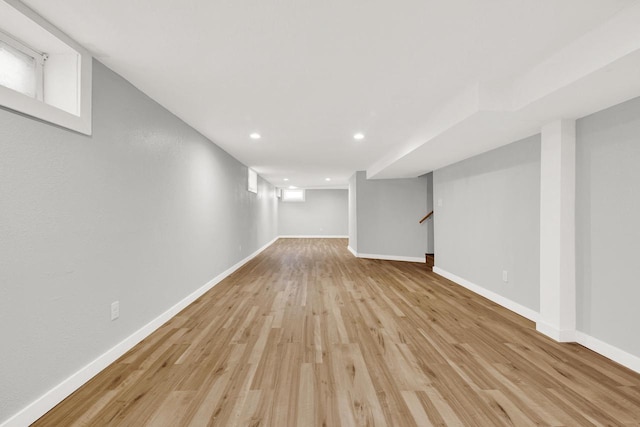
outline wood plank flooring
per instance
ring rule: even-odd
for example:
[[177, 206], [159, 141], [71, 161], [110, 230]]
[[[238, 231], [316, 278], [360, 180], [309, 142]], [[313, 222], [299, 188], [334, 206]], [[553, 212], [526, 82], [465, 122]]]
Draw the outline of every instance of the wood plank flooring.
[[556, 343], [536, 332], [533, 323], [426, 270], [423, 264], [356, 259], [346, 250], [346, 239], [281, 239], [179, 314], [35, 423], [39, 426], [399, 426], [524, 426], [528, 425], [583, 426], [640, 425], [640, 376], [578, 345]]

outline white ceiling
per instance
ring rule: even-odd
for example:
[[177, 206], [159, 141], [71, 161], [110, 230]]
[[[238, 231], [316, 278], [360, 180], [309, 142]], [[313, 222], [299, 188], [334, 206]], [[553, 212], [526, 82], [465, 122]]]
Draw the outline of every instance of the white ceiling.
[[[95, 54], [97, 58], [272, 183], [279, 186], [318, 187], [344, 185], [355, 170], [367, 170], [369, 176], [389, 178], [418, 175], [539, 131], [540, 124], [558, 117], [586, 114], [639, 94], [636, 53], [640, 50], [640, 8], [635, 0], [450, 0], [352, 1], [141, 0], [25, 0], [28, 5]], [[351, 136], [361, 130], [367, 138], [356, 142]], [[258, 142], [248, 138], [253, 131], [263, 136]]]

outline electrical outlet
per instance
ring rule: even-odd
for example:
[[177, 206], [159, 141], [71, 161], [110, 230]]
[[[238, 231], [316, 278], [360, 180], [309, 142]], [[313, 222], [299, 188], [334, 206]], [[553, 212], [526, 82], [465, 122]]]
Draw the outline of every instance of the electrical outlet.
[[113, 301], [111, 305], [111, 319], [112, 321], [117, 319], [118, 317], [119, 319], [119, 301]]
[[508, 272], [507, 270], [503, 270], [502, 274], [502, 278], [503, 282], [508, 282]]
[[437, 201], [437, 206], [441, 207], [443, 205], [443, 201], [440, 197]]

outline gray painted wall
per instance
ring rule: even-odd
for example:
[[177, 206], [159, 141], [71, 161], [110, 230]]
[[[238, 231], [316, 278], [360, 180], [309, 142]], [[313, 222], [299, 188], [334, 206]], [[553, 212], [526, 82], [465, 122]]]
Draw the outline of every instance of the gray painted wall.
[[[93, 137], [85, 136], [0, 109], [0, 340], [2, 344], [0, 370], [0, 423], [203, 285], [277, 236], [277, 201], [273, 187], [260, 179], [258, 195], [247, 191], [247, 168], [103, 65], [94, 62]], [[120, 319], [110, 322], [110, 303], [120, 300]]]
[[[427, 194], [426, 192], [427, 202], [426, 213], [433, 211], [434, 207], [433, 179], [433, 172], [432, 172], [425, 175], [426, 181], [426, 186]], [[427, 229], [427, 253], [434, 253], [434, 219], [433, 215], [422, 224], [425, 224]]]
[[427, 227], [424, 223], [419, 225], [419, 221], [427, 212], [427, 180], [425, 176], [409, 179], [393, 179], [367, 180], [365, 172], [361, 171], [356, 173], [357, 229], [357, 253], [365, 254], [416, 257], [423, 260], [427, 245]]
[[348, 189], [307, 189], [305, 193], [305, 202], [287, 202], [279, 201], [278, 214], [278, 230], [280, 235], [311, 236], [319, 235], [334, 236], [347, 236], [349, 215], [348, 208]]
[[354, 173], [349, 180], [348, 199], [348, 211], [349, 217], [348, 228], [349, 242], [348, 244], [351, 249], [356, 252], [358, 251], [357, 238], [357, 173]]
[[[436, 266], [531, 309], [539, 312], [539, 263], [540, 197], [540, 135], [531, 137], [463, 161], [434, 172], [434, 188], [435, 210], [434, 217]], [[502, 270], [508, 270], [508, 284], [502, 281]]]
[[640, 290], [637, 267], [640, 248], [640, 97], [586, 117], [577, 121], [576, 180], [576, 266], [577, 296], [577, 326], [579, 330], [639, 357], [640, 355], [640, 339], [638, 334]]

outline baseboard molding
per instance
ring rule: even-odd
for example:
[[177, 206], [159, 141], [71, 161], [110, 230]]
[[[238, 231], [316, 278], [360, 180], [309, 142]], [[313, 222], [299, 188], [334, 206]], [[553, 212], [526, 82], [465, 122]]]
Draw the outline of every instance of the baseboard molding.
[[[421, 257], [413, 257], [399, 256], [389, 255], [371, 254], [367, 254], [359, 253], [349, 246], [347, 248], [354, 256], [358, 258], [375, 259], [382, 260], [399, 261], [403, 261], [421, 263], [426, 263], [425, 258]], [[347, 238], [350, 236], [280, 236], [280, 238]]]
[[358, 257], [358, 255], [356, 251], [350, 246], [347, 246], [347, 249], [356, 257]]
[[418, 263], [426, 263], [425, 257], [412, 257], [402, 256], [388, 255], [374, 254], [354, 253], [355, 256], [359, 258], [396, 261], [402, 261]]
[[576, 342], [576, 331], [572, 329], [570, 330], [561, 330], [554, 327], [550, 325], [539, 319], [536, 323], [536, 330], [541, 333], [549, 337], [558, 342]]
[[502, 306], [532, 321], [537, 322], [539, 318], [539, 313], [531, 309], [513, 301], [505, 297], [462, 278], [435, 266], [433, 268], [433, 272], [466, 288]]
[[344, 235], [280, 235], [279, 238], [331, 238], [348, 238], [348, 236]]
[[537, 312], [512, 301], [504, 297], [461, 278], [438, 267], [434, 267], [433, 272], [454, 282], [478, 294], [483, 296], [504, 307], [519, 314], [528, 319], [536, 322], [536, 330], [545, 335], [559, 342], [576, 342], [585, 347], [610, 359], [636, 372], [640, 373], [640, 357], [636, 356], [591, 336], [583, 332], [571, 330], [559, 330], [539, 320], [540, 316]]
[[636, 356], [580, 331], [576, 331], [575, 334], [576, 342], [587, 348], [608, 358], [640, 374], [640, 357]]
[[274, 243], [279, 238], [277, 237], [247, 257], [221, 273], [201, 287], [110, 349], [50, 390], [13, 416], [0, 424], [0, 427], [23, 427], [31, 424], [116, 360], [205, 293]]

